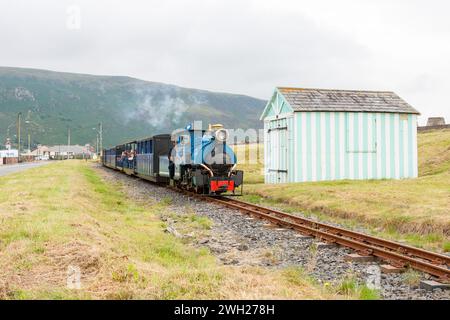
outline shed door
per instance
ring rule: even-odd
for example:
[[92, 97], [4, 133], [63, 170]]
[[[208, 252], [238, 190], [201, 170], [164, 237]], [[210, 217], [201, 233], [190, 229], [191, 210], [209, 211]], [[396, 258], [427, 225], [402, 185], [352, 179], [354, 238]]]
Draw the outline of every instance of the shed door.
[[270, 151], [269, 172], [270, 182], [275, 183], [287, 183], [288, 153], [288, 140], [287, 127], [276, 128], [270, 129], [269, 134], [269, 145]]
[[286, 183], [287, 181], [287, 157], [288, 159], [287, 152], [287, 139], [288, 137], [287, 132], [287, 128], [283, 128], [283, 129], [278, 130], [279, 134], [279, 159], [278, 178], [278, 182], [282, 183]]

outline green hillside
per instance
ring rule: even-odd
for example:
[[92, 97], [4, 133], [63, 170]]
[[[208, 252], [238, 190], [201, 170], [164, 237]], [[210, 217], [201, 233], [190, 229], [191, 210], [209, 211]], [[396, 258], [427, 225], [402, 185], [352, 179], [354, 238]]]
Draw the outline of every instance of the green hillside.
[[9, 125], [11, 138], [17, 129], [14, 123], [18, 112], [22, 112], [24, 121], [28, 120], [22, 131], [22, 137], [26, 137], [28, 130], [31, 135], [33, 144], [54, 144], [66, 142], [67, 127], [71, 127], [72, 143], [94, 143], [96, 135], [93, 129], [100, 120], [104, 123], [104, 146], [112, 145], [125, 140], [165, 132], [181, 127], [194, 120], [201, 120], [207, 123], [220, 123], [233, 128], [258, 128], [262, 125], [258, 119], [265, 102], [248, 96], [213, 92], [203, 90], [191, 89], [160, 83], [145, 81], [128, 77], [87, 75], [18, 68], [0, 67], [0, 145], [5, 139]]

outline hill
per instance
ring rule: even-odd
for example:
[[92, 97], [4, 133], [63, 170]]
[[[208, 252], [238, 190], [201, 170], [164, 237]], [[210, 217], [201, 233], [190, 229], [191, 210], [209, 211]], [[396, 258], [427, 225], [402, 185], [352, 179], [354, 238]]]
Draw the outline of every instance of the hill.
[[0, 67], [0, 144], [6, 139], [8, 125], [10, 129], [10, 136], [14, 135], [16, 130], [15, 123], [18, 112], [22, 112], [24, 120], [28, 120], [22, 131], [23, 138], [30, 132], [33, 143], [52, 144], [66, 143], [67, 127], [71, 127], [72, 143], [94, 143], [96, 135], [93, 129], [100, 120], [104, 123], [104, 146], [112, 145], [125, 140], [166, 132], [181, 127], [194, 120], [201, 120], [207, 123], [222, 123], [226, 126], [236, 128], [257, 128], [261, 126], [259, 115], [265, 104], [265, 101], [247, 96], [179, 87], [174, 85], [145, 81], [129, 77], [113, 76], [100, 76], [57, 72], [33, 69]]

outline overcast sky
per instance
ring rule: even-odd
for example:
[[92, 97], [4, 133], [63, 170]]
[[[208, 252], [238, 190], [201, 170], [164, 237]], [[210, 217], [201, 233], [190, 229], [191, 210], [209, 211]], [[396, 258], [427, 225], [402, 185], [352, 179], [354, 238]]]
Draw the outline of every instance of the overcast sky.
[[422, 113], [422, 120], [429, 116], [445, 116], [450, 123], [450, 105], [448, 97], [450, 90], [450, 2], [442, 0], [377, 0], [303, 1], [270, 0], [240, 1], [186, 0], [129, 0], [125, 1], [103, 0], [72, 1], [56, 0], [25, 1], [21, 0], [0, 0], [0, 65], [7, 66], [40, 68], [61, 71], [114, 75], [126, 75], [148, 80], [217, 91], [246, 94], [265, 99], [269, 98], [275, 86], [292, 86], [322, 88], [389, 90], [395, 91]]

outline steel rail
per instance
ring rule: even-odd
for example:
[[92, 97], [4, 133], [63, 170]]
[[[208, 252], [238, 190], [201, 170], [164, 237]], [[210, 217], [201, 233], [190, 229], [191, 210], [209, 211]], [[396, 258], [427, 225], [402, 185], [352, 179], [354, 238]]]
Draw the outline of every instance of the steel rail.
[[238, 206], [246, 207], [269, 214], [273, 214], [280, 217], [289, 219], [297, 223], [323, 229], [331, 233], [347, 237], [358, 241], [385, 248], [405, 255], [414, 256], [428, 261], [433, 264], [450, 266], [450, 256], [433, 252], [380, 238], [354, 231], [316, 221], [276, 210], [245, 202], [233, 199], [223, 198], [222, 200], [228, 203], [221, 202], [225, 205], [229, 203], [235, 203], [234, 209]]
[[269, 221], [276, 225], [295, 230], [303, 234], [315, 237], [328, 242], [333, 243], [350, 248], [360, 253], [377, 257], [397, 267], [410, 267], [437, 277], [442, 281], [446, 283], [450, 283], [450, 257], [437, 253], [383, 239], [316, 221], [265, 207], [234, 199], [223, 197], [207, 197], [196, 194], [192, 192], [175, 188], [170, 188], [178, 192], [240, 211]]
[[254, 215], [261, 217], [277, 225], [296, 230], [304, 234], [318, 238], [347, 247], [351, 248], [361, 253], [378, 257], [396, 266], [401, 267], [409, 266], [413, 268], [430, 274], [437, 277], [446, 282], [450, 282], [450, 270], [448, 267], [450, 261], [450, 257], [440, 254], [386, 240], [326, 224], [268, 208], [233, 199], [223, 198], [208, 198], [209, 201], [213, 202]]

